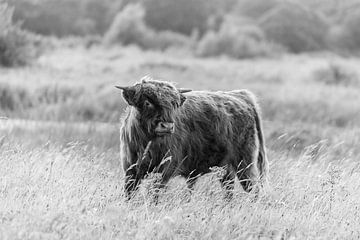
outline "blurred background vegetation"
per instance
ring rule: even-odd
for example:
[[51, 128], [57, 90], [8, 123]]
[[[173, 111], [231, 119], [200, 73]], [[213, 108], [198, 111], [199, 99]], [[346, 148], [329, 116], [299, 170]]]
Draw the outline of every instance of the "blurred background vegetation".
[[23, 64], [27, 63], [30, 58], [39, 54], [39, 50], [30, 47], [40, 45], [39, 36], [46, 37], [50, 36], [64, 38], [71, 36], [82, 37], [86, 44], [123, 45], [135, 44], [144, 49], [165, 50], [169, 48], [180, 48], [200, 57], [207, 57], [225, 55], [232, 58], [246, 58], [267, 57], [287, 53], [299, 53], [313, 51], [331, 51], [343, 54], [358, 54], [360, 46], [360, 3], [356, 0], [295, 0], [291, 1], [279, 0], [177, 0], [102, 0], [7, 0], [0, 3], [0, 63], [6, 66]]
[[[102, 0], [8, 0], [0, 2], [0, 65], [7, 67], [31, 66], [35, 62], [36, 67], [10, 73], [2, 69], [0, 83], [0, 110], [4, 116], [42, 120], [81, 121], [85, 120], [117, 122], [124, 104], [118, 95], [114, 96], [111, 88], [115, 80], [129, 83], [148, 73], [198, 89], [219, 89], [218, 81], [222, 81], [228, 89], [247, 87], [262, 96], [265, 116], [268, 120], [280, 119], [284, 120], [319, 121], [338, 126], [357, 125], [360, 118], [358, 105], [354, 106], [343, 100], [342, 96], [349, 96], [348, 89], [357, 90], [359, 85], [359, 72], [343, 61], [326, 61], [320, 64], [313, 60], [311, 68], [299, 58], [288, 67], [286, 60], [279, 61], [281, 56], [327, 53], [349, 57], [358, 56], [360, 47], [360, 3], [356, 0], [295, 0], [291, 1], [279, 0]], [[240, 61], [234, 65], [230, 59], [247, 61], [253, 59], [269, 59], [269, 64], [256, 71], [250, 68], [242, 72]], [[164, 53], [180, 53], [188, 58], [185, 63], [176, 55], [175, 60], [160, 54]], [[281, 72], [279, 65], [287, 66], [285, 77], [280, 73], [271, 73], [272, 68]], [[309, 91], [307, 82], [303, 78], [312, 79], [313, 88]], [[302, 99], [305, 90], [314, 94], [307, 99]], [[298, 71], [301, 63], [306, 69], [307, 76]], [[121, 49], [132, 48], [137, 50], [123, 52], [109, 49]], [[216, 60], [215, 64], [199, 60], [204, 58]], [[62, 69], [58, 66], [65, 62], [72, 67]], [[79, 45], [84, 51], [70, 51]], [[295, 82], [291, 82], [292, 75], [300, 76]], [[52, 56], [43, 53], [52, 51], [57, 53]], [[325, 101], [330, 95], [333, 99], [330, 103]], [[290, 84], [297, 84], [297, 93]], [[221, 63], [222, 58], [230, 61]], [[254, 66], [245, 62], [244, 66]], [[277, 59], [273, 64], [270, 59]], [[335, 95], [333, 88], [337, 88]]]

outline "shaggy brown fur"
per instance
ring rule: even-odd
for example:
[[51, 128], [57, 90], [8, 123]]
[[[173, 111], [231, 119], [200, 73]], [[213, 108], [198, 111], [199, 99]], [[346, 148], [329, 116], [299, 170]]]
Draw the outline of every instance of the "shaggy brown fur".
[[[255, 182], [266, 179], [268, 170], [268, 164], [266, 156], [264, 138], [258, 108], [253, 94], [246, 90], [237, 90], [225, 92], [194, 91], [185, 94], [186, 91], [176, 89], [174, 85], [168, 82], [153, 80], [148, 78], [130, 87], [120, 87], [123, 91], [123, 96], [129, 105], [123, 118], [120, 132], [121, 158], [126, 175], [125, 186], [126, 193], [129, 198], [141, 181], [149, 172], [154, 171], [160, 172], [162, 176], [161, 181], [158, 187], [163, 187], [171, 177], [179, 175], [187, 178], [188, 186], [192, 187], [198, 177], [209, 172], [211, 167], [218, 166], [226, 168], [227, 172], [221, 182], [225, 189], [229, 190], [230, 195], [233, 188], [235, 174], [245, 191], [250, 191]], [[156, 130], [161, 123], [174, 123], [175, 131], [160, 135]]]

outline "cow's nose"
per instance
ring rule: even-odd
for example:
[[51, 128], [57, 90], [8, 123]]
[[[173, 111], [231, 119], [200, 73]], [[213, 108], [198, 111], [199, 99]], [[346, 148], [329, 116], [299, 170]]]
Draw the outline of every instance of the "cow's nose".
[[158, 125], [158, 127], [160, 131], [169, 132], [173, 132], [174, 130], [174, 123], [168, 122], [160, 122]]

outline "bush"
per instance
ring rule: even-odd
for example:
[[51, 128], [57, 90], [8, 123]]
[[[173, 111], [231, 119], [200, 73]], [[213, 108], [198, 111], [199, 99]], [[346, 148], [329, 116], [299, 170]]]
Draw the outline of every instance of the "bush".
[[207, 27], [207, 22], [208, 18], [213, 10], [212, 8], [214, 0], [165, 0], [142, 0], [143, 3], [146, 10], [146, 15], [145, 20], [147, 24], [158, 31], [167, 30], [179, 32], [183, 34], [189, 35], [196, 29], [201, 32], [205, 31]]
[[360, 82], [358, 74], [352, 69], [345, 65], [338, 62], [331, 62], [325, 67], [323, 67], [318, 69], [314, 71], [313, 76], [315, 81], [318, 82], [323, 83], [327, 85], [348, 86], [349, 86], [353, 87], [360, 86]]
[[39, 1], [27, 0], [8, 0], [15, 7], [14, 18], [16, 20], [23, 21], [23, 28], [39, 34], [48, 35], [52, 35], [60, 37], [71, 35], [82, 36], [95, 34], [103, 34], [108, 28], [118, 8], [120, 7], [119, 3], [111, 0], [104, 0], [100, 1], [96, 0], [60, 0], [43, 0]]
[[20, 27], [12, 22], [13, 9], [9, 8], [7, 4], [0, 4], [0, 65], [8, 67], [12, 66], [21, 65], [27, 64], [37, 53], [36, 47], [34, 45], [39, 43], [39, 39], [37, 39], [32, 35], [20, 29]]
[[144, 18], [145, 12], [143, 8], [140, 4], [133, 4], [135, 5], [129, 4], [131, 5], [126, 6], [122, 11], [117, 14], [112, 24], [109, 29], [104, 36], [104, 40], [105, 44], [110, 45], [115, 43], [119, 43], [123, 45], [134, 44], [143, 45], [143, 41], [147, 36], [153, 34], [146, 26], [143, 20]]
[[337, 47], [342, 49], [346, 49], [352, 51], [359, 51], [360, 45], [360, 30], [359, 26], [360, 22], [360, 7], [357, 7], [352, 10], [343, 20], [339, 25], [340, 26], [333, 27], [330, 32], [330, 37], [329, 37], [332, 43]]
[[218, 32], [209, 31], [200, 41], [197, 50], [197, 55], [204, 57], [226, 55], [235, 58], [249, 58], [273, 55], [282, 50], [267, 41], [264, 34], [261, 29], [248, 20], [238, 19], [229, 16], [224, 22]]
[[117, 14], [113, 23], [104, 37], [104, 45], [110, 45], [119, 43], [123, 45], [135, 44], [139, 46], [144, 49], [152, 49], [163, 50], [169, 48], [170, 46], [185, 47], [190, 46], [191, 42], [190, 38], [184, 35], [177, 33], [168, 31], [157, 32], [149, 27], [144, 23], [145, 11], [141, 4], [128, 4], [122, 11]]
[[298, 4], [287, 3], [283, 3], [265, 14], [260, 20], [260, 26], [265, 31], [266, 35], [269, 39], [286, 47], [292, 52], [298, 53], [305, 51], [313, 51], [322, 50], [327, 48], [326, 37], [328, 30], [328, 24], [323, 18], [316, 13]]

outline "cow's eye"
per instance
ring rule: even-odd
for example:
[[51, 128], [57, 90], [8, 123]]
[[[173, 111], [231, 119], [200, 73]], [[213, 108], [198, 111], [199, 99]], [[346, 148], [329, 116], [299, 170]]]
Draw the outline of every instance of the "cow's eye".
[[152, 108], [153, 106], [154, 105], [147, 100], [144, 101], [144, 106], [147, 108]]

